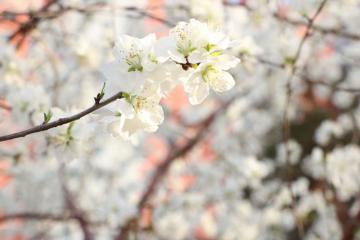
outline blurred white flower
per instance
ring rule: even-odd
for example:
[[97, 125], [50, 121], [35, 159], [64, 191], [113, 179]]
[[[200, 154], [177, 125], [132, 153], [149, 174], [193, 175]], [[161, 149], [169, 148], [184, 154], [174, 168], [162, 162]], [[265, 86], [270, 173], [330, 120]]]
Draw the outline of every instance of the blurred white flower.
[[349, 145], [342, 148], [338, 148], [333, 151], [327, 156], [326, 161], [326, 176], [327, 180], [333, 184], [336, 188], [336, 192], [340, 199], [346, 200], [355, 195], [359, 193], [360, 187], [360, 177], [359, 173], [360, 169], [360, 150], [358, 146], [353, 145]]
[[286, 161], [289, 161], [289, 165], [290, 164], [294, 165], [299, 162], [301, 156], [302, 150], [301, 145], [295, 141], [293, 140], [289, 140], [286, 146], [286, 143], [284, 143], [280, 145], [278, 145], [277, 152], [277, 160], [278, 160], [280, 164], [286, 164]]
[[322, 146], [325, 146], [330, 143], [330, 142], [333, 138], [337, 138], [341, 137], [344, 133], [344, 131], [341, 125], [334, 121], [326, 120], [321, 123], [320, 127], [316, 130], [315, 135], [315, 141]]

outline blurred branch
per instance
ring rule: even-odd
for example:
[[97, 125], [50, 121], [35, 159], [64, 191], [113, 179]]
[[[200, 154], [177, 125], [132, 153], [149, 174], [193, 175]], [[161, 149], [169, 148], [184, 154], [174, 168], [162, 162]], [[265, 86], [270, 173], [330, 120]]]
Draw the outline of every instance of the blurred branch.
[[[29, 17], [29, 20], [21, 24], [17, 30], [11, 35], [9, 36], [8, 41], [12, 41], [19, 36], [21, 37], [19, 41], [16, 44], [17, 48], [21, 46], [27, 35], [29, 33], [37, 27], [41, 20], [41, 18], [37, 17], [33, 12], [29, 12], [27, 16]], [[39, 13], [46, 12], [50, 7], [58, 2], [58, 0], [51, 0], [45, 4], [38, 12]], [[11, 13], [7, 12], [6, 11], [4, 15], [0, 15], [2, 17], [11, 15]]]
[[59, 215], [43, 213], [36, 213], [27, 212], [23, 213], [17, 213], [0, 216], [0, 223], [16, 220], [22, 219], [23, 220], [40, 220], [59, 221], [66, 221], [72, 218], [72, 216], [70, 215]]
[[[146, 206], [148, 202], [155, 193], [159, 185], [164, 177], [165, 177], [173, 162], [179, 158], [187, 155], [206, 135], [208, 131], [212, 124], [217, 118], [222, 113], [242, 94], [239, 94], [234, 97], [225, 103], [211, 114], [204, 120], [200, 124], [196, 124], [199, 128], [195, 136], [187, 141], [184, 145], [171, 151], [165, 159], [161, 163], [157, 168], [150, 181], [140, 200], [137, 205], [138, 214], [141, 214], [141, 212]], [[139, 216], [134, 216], [136, 217], [130, 219], [120, 228], [119, 233], [114, 239], [117, 240], [127, 240], [131, 231], [137, 228], [137, 224]]]
[[[344, 31], [340, 28], [334, 28], [324, 27], [317, 25], [313, 24], [311, 29], [322, 34], [329, 35], [333, 35], [357, 41], [358, 40], [360, 40], [360, 35], [358, 34], [348, 32]], [[278, 20], [291, 25], [296, 26], [307, 26], [308, 22], [306, 21], [294, 19], [281, 15], [278, 13], [272, 13], [272, 16]], [[243, 2], [237, 3], [235, 4], [226, 2], [225, 0], [224, 5], [230, 7], [242, 7], [251, 12], [257, 10], [253, 8], [251, 8], [245, 1]]]
[[169, 27], [173, 27], [176, 25], [170, 21], [163, 18], [157, 16], [141, 9], [140, 8], [132, 7], [127, 7], [129, 8], [125, 8], [125, 10], [135, 12], [139, 14], [141, 18], [142, 17], [146, 17], [157, 21]]
[[[356, 94], [360, 94], [360, 88], [342, 87], [343, 86], [334, 85], [331, 83], [321, 80], [315, 80], [311, 79], [308, 75], [303, 72], [297, 72], [297, 71], [293, 74], [300, 78], [304, 79], [304, 81], [312, 84], [319, 85], [327, 86], [337, 91], [342, 91]], [[255, 59], [258, 63], [269, 66], [270, 67], [279, 69], [286, 70], [288, 66], [284, 63], [281, 63], [266, 59], [259, 56], [246, 55], [246, 57], [250, 57]]]
[[[322, 34], [328, 34], [353, 40], [358, 41], [356, 40], [360, 40], [360, 35], [354, 34], [356, 33], [351, 33], [344, 31], [339, 28], [327, 28], [316, 25], [312, 25], [312, 30], [316, 31]], [[273, 13], [273, 16], [277, 19], [291, 25], [300, 26], [306, 26], [306, 22], [299, 20], [291, 19], [287, 17], [279, 15], [278, 13]]]
[[[60, 3], [59, 0], [51, 0], [38, 11], [20, 12], [16, 12], [4, 11], [0, 13], [0, 21], [10, 21], [18, 23], [20, 25], [16, 31], [8, 37], [8, 41], [13, 41], [19, 36], [22, 38], [16, 42], [16, 47], [19, 48], [22, 44], [28, 34], [29, 34], [35, 29], [36, 29], [41, 21], [55, 19], [59, 17], [68, 12], [76, 12], [84, 14], [95, 12], [105, 8], [114, 9], [118, 9], [139, 14], [139, 17], [146, 17], [160, 22], [169, 27], [173, 27], [175, 24], [163, 18], [161, 18], [148, 11], [158, 7], [146, 9], [141, 9], [137, 7], [123, 7], [125, 6], [117, 7], [111, 6], [106, 4], [102, 2], [91, 4], [87, 6], [83, 7], [75, 6], [65, 6]], [[24, 16], [29, 18], [28, 20], [22, 23], [17, 21], [17, 16]], [[58, 5], [58, 9], [54, 10], [49, 10], [49, 8], [54, 5]]]
[[0, 136], [0, 142], [7, 141], [9, 140], [27, 136], [27, 135], [39, 132], [45, 131], [49, 129], [53, 128], [78, 120], [87, 115], [119, 99], [121, 99], [123, 94], [124, 93], [120, 92], [101, 102], [97, 103], [96, 103], [91, 107], [81, 112], [69, 117], [63, 118], [44, 124], [39, 125], [29, 129], [11, 134], [2, 136]]
[[[291, 137], [291, 131], [289, 115], [291, 100], [293, 92], [291, 86], [291, 82], [296, 72], [297, 66], [298, 61], [301, 56], [302, 51], [306, 42], [309, 37], [315, 21], [318, 16], [325, 6], [328, 0], [323, 0], [320, 4], [315, 13], [312, 17], [308, 19], [308, 22], [305, 33], [300, 42], [298, 46], [295, 54], [292, 59], [290, 67], [290, 74], [286, 82], [286, 92], [287, 90], [285, 106], [283, 117], [283, 139], [285, 146], [285, 159], [287, 170], [290, 166], [290, 152], [289, 141]], [[297, 225], [298, 232], [300, 237], [303, 238], [304, 232], [304, 228], [302, 220], [297, 217], [295, 210], [295, 206], [296, 202], [294, 194], [292, 190], [292, 177], [287, 171], [287, 183], [291, 196], [291, 206]]]
[[83, 233], [83, 239], [86, 240], [92, 240], [93, 238], [88, 225], [88, 221], [86, 216], [85, 215], [76, 205], [74, 201], [74, 199], [72, 195], [68, 189], [66, 185], [65, 170], [65, 166], [63, 162], [62, 162], [59, 169], [59, 176], [64, 196], [64, 200], [67, 208], [68, 208], [71, 213], [71, 215], [78, 223]]

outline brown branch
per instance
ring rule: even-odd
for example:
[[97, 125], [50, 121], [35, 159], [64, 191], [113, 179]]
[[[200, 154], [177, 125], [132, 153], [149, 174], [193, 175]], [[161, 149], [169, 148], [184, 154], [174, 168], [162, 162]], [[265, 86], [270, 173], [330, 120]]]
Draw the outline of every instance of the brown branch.
[[[19, 48], [22, 44], [25, 39], [27, 34], [35, 29], [40, 22], [42, 18], [38, 18], [35, 13], [34, 15], [31, 11], [28, 15], [30, 18], [29, 20], [21, 24], [19, 28], [11, 35], [10, 35], [8, 39], [9, 41], [13, 41], [17, 36], [21, 36], [21, 39], [16, 43], [16, 47]], [[53, 5], [57, 3], [59, 1], [57, 0], [51, 0], [43, 6], [38, 12], [38, 13], [45, 12]], [[4, 12], [8, 15], [10, 14], [6, 12]]]
[[[321, 80], [311, 80], [309, 76], [306, 74], [302, 72], [296, 72], [293, 74], [297, 76], [300, 78], [305, 79], [304, 81], [312, 84], [319, 85], [327, 86], [337, 91], [342, 91], [356, 94], [360, 94], [360, 88], [344, 87], [336, 85], [336, 87], [333, 83], [329, 83]], [[274, 62], [274, 61], [263, 58], [260, 56], [245, 55], [246, 57], [250, 57], [254, 59], [259, 63], [274, 68], [279, 69], [286, 70], [287, 66], [285, 63]]]
[[29, 220], [41, 220], [39, 221], [46, 220], [59, 222], [57, 221], [66, 221], [73, 218], [71, 215], [59, 215], [44, 213], [34, 213], [28, 212], [26, 213], [17, 213], [4, 215], [0, 216], [0, 223], [2, 223], [10, 221], [22, 219]]
[[139, 14], [141, 18], [142, 17], [146, 17], [159, 22], [165, 25], [166, 26], [170, 27], [174, 27], [175, 25], [174, 23], [170, 21], [163, 18], [157, 16], [141, 9], [136, 7], [128, 7], [124, 10], [135, 12]]
[[[6, 20], [16, 22], [16, 16], [28, 16], [30, 20], [28, 20], [23, 23], [21, 23], [19, 28], [12, 34], [8, 38], [9, 42], [13, 40], [20, 35], [21, 39], [16, 43], [17, 47], [19, 47], [25, 39], [26, 36], [35, 29], [36, 29], [39, 23], [44, 20], [50, 20], [55, 19], [70, 11], [76, 12], [84, 14], [99, 11], [99, 7], [100, 9], [108, 6], [103, 2], [91, 4], [85, 7], [69, 6], [64, 6], [56, 0], [52, 0], [39, 10], [38, 11], [24, 12], [14, 12], [4, 11], [0, 13], [0, 20]], [[153, 14], [146, 10], [141, 9], [136, 7], [121, 7], [121, 11], [122, 10], [130, 12], [138, 13], [140, 17], [146, 17], [154, 20], [160, 22], [169, 27], [175, 26], [175, 24], [168, 20], [159, 17]], [[60, 9], [54, 10], [49, 10], [50, 6], [54, 5], [56, 2]]]
[[[24, 212], [20, 213], [14, 213], [2, 215], [0, 215], [0, 224], [3, 223], [11, 221], [20, 220], [27, 220], [32, 221], [30, 220], [39, 221], [46, 221], [61, 222], [71, 220], [76, 220], [76, 216], [75, 215], [67, 214], [58, 214], [60, 215], [49, 213], [41, 213], [27, 212]], [[94, 225], [99, 225], [106, 224], [103, 222], [87, 222], [87, 224]]]
[[96, 102], [92, 107], [91, 107], [81, 112], [69, 117], [63, 118], [44, 124], [39, 125], [29, 129], [8, 135], [0, 136], [0, 142], [18, 138], [27, 136], [27, 135], [39, 132], [45, 131], [49, 129], [57, 127], [74, 121], [80, 119], [85, 116], [121, 98], [122, 98], [122, 92], [119, 92], [111, 97], [97, 104]]
[[66, 185], [65, 168], [65, 164], [62, 162], [59, 169], [59, 176], [62, 189], [64, 197], [65, 204], [71, 213], [73, 217], [78, 223], [83, 233], [83, 239], [86, 240], [92, 240], [93, 238], [92, 234], [89, 228], [87, 217], [85, 213], [81, 210], [79, 209], [74, 200], [73, 196], [68, 189]]
[[[347, 32], [340, 29], [334, 28], [327, 28], [316, 25], [313, 25], [312, 28], [313, 30], [318, 32], [322, 34], [329, 35], [333, 35], [357, 41], [358, 40], [360, 40], [360, 35], [358, 35], [354, 33]], [[299, 20], [291, 19], [287, 17], [280, 15], [277, 13], [273, 13], [273, 16], [277, 19], [291, 25], [298, 26], [306, 26], [306, 22]]]
[[[332, 28], [324, 27], [317, 25], [312, 25], [312, 30], [313, 30], [322, 34], [329, 35], [334, 35], [340, 37], [346, 38], [355, 41], [360, 40], [360, 35], [357, 34], [344, 31], [338, 28]], [[272, 16], [278, 20], [291, 25], [296, 26], [307, 26], [308, 22], [307, 22], [300, 20], [292, 19], [275, 12], [276, 13], [272, 13]], [[228, 3], [226, 0], [223, 4], [228, 7], [242, 7], [251, 12], [257, 10], [255, 9], [250, 7], [246, 2], [234, 3]]]

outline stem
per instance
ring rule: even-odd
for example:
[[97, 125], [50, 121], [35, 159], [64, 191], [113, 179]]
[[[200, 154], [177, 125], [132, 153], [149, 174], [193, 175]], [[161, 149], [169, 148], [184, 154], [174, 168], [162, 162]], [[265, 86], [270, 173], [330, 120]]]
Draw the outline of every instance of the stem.
[[109, 104], [113, 102], [118, 99], [122, 98], [123, 93], [121, 92], [120, 92], [116, 94], [100, 103], [96, 103], [91, 107], [81, 112], [69, 117], [63, 118], [44, 124], [39, 125], [32, 128], [11, 134], [2, 136], [0, 136], [0, 142], [7, 141], [9, 140], [27, 136], [28, 135], [39, 132], [45, 131], [49, 129], [57, 127], [65, 124], [70, 123], [83, 117]]

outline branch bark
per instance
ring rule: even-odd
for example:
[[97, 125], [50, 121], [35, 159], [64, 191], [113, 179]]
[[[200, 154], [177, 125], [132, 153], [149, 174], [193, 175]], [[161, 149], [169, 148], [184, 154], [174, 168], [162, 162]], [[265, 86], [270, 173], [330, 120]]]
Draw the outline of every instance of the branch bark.
[[99, 103], [96, 103], [91, 107], [81, 112], [69, 117], [63, 118], [44, 124], [39, 125], [29, 129], [11, 134], [8, 135], [0, 136], [0, 142], [7, 141], [9, 140], [27, 136], [28, 135], [39, 132], [45, 131], [49, 129], [53, 128], [78, 120], [87, 115], [113, 102], [118, 99], [122, 98], [122, 92], [119, 92], [111, 97]]
[[[345, 31], [340, 28], [335, 28], [325, 27], [317, 25], [313, 25], [311, 29], [322, 34], [329, 35], [333, 35], [338, 37], [342, 37], [348, 39], [356, 41], [360, 40], [360, 35], [358, 34]], [[294, 19], [281, 15], [275, 12], [271, 15], [276, 19], [287, 24], [295, 26], [307, 26], [308, 24], [307, 22], [300, 20]], [[233, 4], [226, 1], [225, 0], [224, 5], [228, 7], [242, 7], [249, 11], [256, 11], [256, 9], [251, 7], [245, 2], [235, 3]]]
[[17, 213], [0, 216], [0, 223], [19, 219], [36, 220], [40, 220], [59, 221], [64, 221], [74, 218], [70, 215], [59, 215], [44, 213], [35, 213], [28, 212], [24, 213]]

